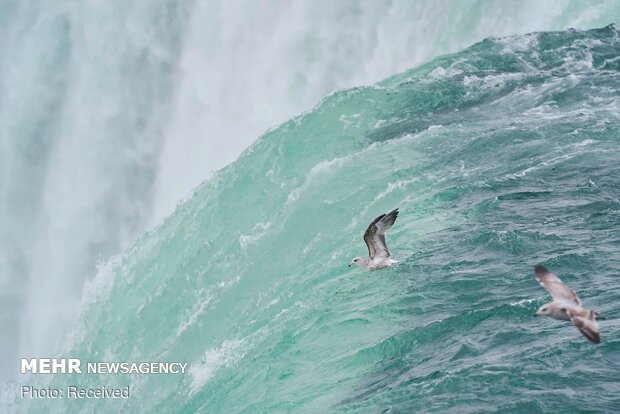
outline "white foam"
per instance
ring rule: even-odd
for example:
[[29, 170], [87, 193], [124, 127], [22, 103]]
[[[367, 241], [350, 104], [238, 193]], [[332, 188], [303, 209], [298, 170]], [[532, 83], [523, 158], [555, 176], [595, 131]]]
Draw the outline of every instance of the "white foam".
[[252, 229], [252, 233], [247, 235], [241, 235], [239, 238], [239, 243], [242, 249], [246, 249], [249, 245], [254, 243], [261, 239], [265, 235], [272, 224], [271, 222], [266, 223], [258, 222]]
[[220, 347], [212, 348], [208, 349], [204, 354], [201, 362], [197, 364], [192, 364], [189, 371], [191, 377], [190, 394], [193, 394], [201, 388], [222, 368], [235, 364], [245, 356], [249, 349], [247, 342], [243, 339], [236, 339], [234, 340], [227, 340], [222, 343]]
[[198, 305], [190, 314], [188, 318], [180, 324], [177, 330], [177, 337], [181, 336], [181, 335], [189, 326], [193, 325], [204, 312], [207, 307], [211, 302], [213, 300], [213, 296], [211, 294], [207, 294], [203, 299], [199, 300]]
[[531, 303], [536, 302], [541, 300], [541, 298], [534, 298], [532, 299], [523, 299], [509, 304], [510, 306], [525, 307]]

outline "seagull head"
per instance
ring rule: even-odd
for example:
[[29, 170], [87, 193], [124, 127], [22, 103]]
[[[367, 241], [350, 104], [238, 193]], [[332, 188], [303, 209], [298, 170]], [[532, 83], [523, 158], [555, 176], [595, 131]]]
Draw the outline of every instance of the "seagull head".
[[351, 263], [347, 266], [350, 267], [355, 264], [360, 265], [361, 265], [362, 261], [362, 258], [360, 257], [356, 257], [350, 262]]
[[542, 305], [534, 315], [535, 316], [547, 316], [550, 314], [550, 310], [548, 306], [549, 305]]

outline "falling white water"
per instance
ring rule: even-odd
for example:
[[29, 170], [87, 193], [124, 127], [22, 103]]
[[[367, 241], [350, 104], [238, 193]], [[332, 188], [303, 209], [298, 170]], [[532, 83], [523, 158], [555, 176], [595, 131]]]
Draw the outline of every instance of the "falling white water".
[[352, 0], [332, 2], [274, 0], [260, 3], [251, 0], [213, 1], [140, 0], [129, 2], [118, 0], [61, 0], [53, 2], [5, 0], [0, 7], [0, 310], [0, 380], [15, 376], [17, 357], [49, 353], [69, 326], [79, 306], [84, 280], [95, 274], [95, 265], [128, 246], [141, 232], [161, 221], [190, 190], [213, 171], [230, 162], [264, 130], [314, 105], [322, 96], [336, 89], [372, 82], [444, 53], [455, 51], [485, 37], [573, 27], [584, 28], [607, 25], [620, 17], [619, 1], [458, 1], [370, 1]]

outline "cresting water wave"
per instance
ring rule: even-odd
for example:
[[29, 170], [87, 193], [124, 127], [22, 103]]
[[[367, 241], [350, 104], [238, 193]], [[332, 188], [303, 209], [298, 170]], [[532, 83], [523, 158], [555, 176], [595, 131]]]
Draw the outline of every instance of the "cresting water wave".
[[339, 88], [371, 84], [443, 54], [461, 50], [488, 36], [504, 36], [544, 30], [589, 29], [620, 21], [620, 0], [546, 0], [543, 7], [539, 0], [389, 0], [383, 1], [343, 0], [331, 2], [274, 0], [207, 0], [85, 0], [26, 1], [3, 0], [0, 13], [0, 381], [15, 379], [15, 362], [21, 356], [48, 355], [67, 332], [78, 311], [84, 281], [95, 276], [95, 266], [130, 246], [143, 233], [173, 211], [175, 205], [214, 170], [224, 167], [265, 130], [314, 106], [321, 98]]
[[[30, 412], [64, 412], [69, 409], [138, 412], [514, 412], [617, 412], [620, 408], [620, 312], [620, 234], [620, 36], [614, 25], [595, 30], [550, 32], [486, 40], [456, 54], [445, 56], [372, 86], [339, 91], [325, 98], [316, 108], [268, 132], [232, 164], [201, 185], [167, 220], [105, 266], [88, 286], [81, 315], [63, 354], [86, 361], [160, 360], [189, 361], [189, 376], [125, 376], [63, 375], [30, 378], [41, 386], [131, 387], [132, 398], [121, 400], [17, 400], [5, 403], [7, 410]], [[589, 344], [571, 325], [531, 317], [548, 296], [533, 278], [532, 266], [544, 262], [576, 290], [586, 305], [603, 313], [601, 345]], [[387, 238], [400, 264], [373, 273], [346, 267], [350, 259], [365, 252], [361, 236], [370, 219], [397, 206], [402, 213]]]

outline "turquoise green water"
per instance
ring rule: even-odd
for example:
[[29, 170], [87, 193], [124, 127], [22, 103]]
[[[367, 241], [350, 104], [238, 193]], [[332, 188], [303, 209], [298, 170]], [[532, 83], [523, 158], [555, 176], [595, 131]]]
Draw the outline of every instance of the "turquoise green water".
[[[395, 413], [422, 412], [619, 412], [620, 406], [620, 326], [618, 318], [620, 255], [620, 40], [617, 26], [597, 30], [544, 33], [483, 41], [459, 53], [446, 56], [372, 86], [340, 91], [325, 98], [316, 108], [268, 132], [232, 164], [207, 181], [161, 225], [100, 271], [88, 289], [79, 322], [70, 337], [65, 354], [86, 361], [189, 361], [191, 368], [187, 375], [61, 375], [32, 379], [41, 386], [132, 386], [129, 400], [17, 400], [16, 410], [28, 412], [202, 412], [206, 413], [321, 412]], [[571, 324], [531, 317], [548, 296], [531, 275], [536, 262], [549, 266], [577, 291], [586, 305], [606, 314], [599, 347], [588, 343]], [[373, 217], [397, 206], [402, 211], [387, 240], [400, 264], [373, 273], [346, 267], [351, 258], [367, 252], [360, 237]]]

